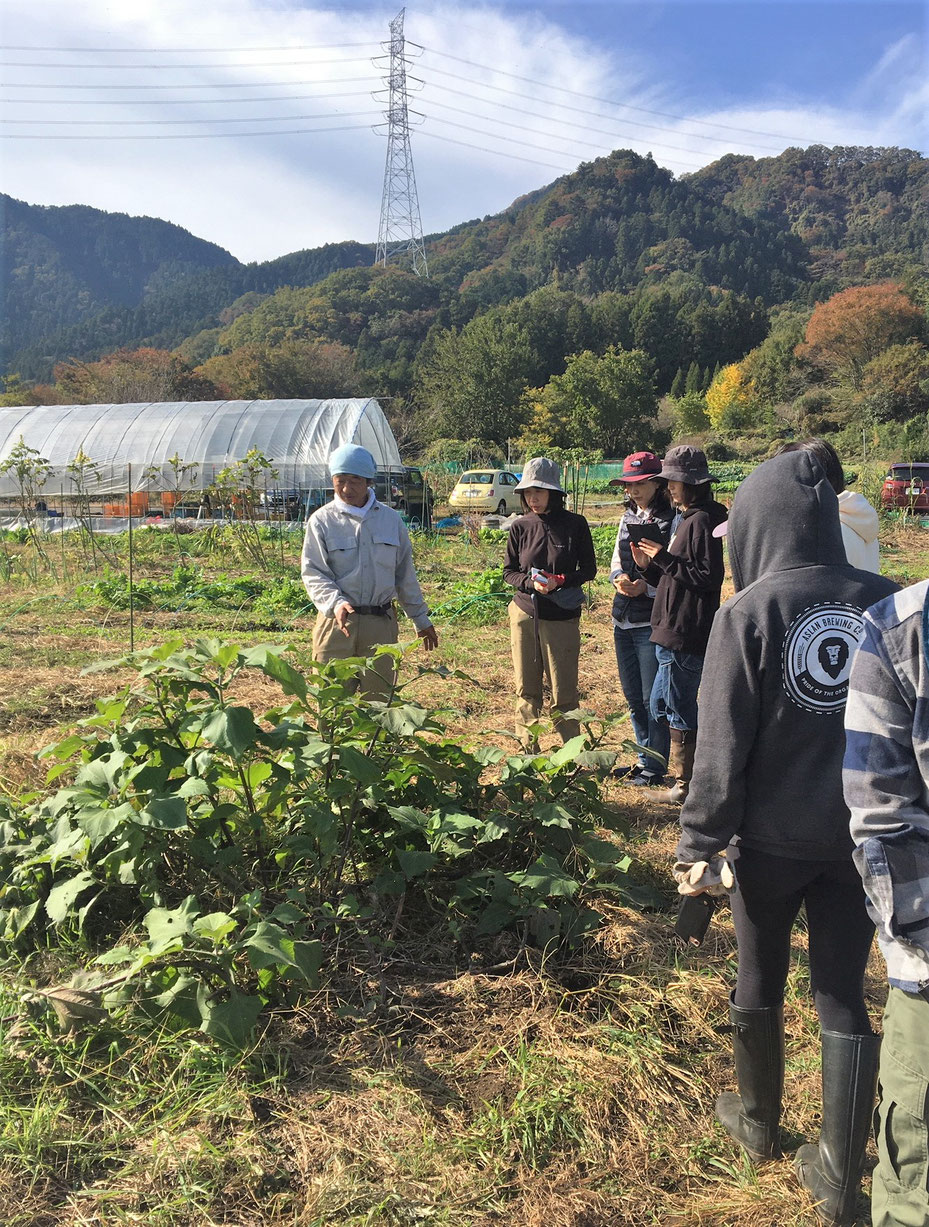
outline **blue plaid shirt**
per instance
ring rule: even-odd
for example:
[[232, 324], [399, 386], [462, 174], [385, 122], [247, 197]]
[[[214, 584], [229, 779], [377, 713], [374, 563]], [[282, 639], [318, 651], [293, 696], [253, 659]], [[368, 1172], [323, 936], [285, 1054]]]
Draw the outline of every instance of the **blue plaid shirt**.
[[843, 776], [845, 798], [851, 812], [851, 833], [856, 845], [854, 858], [863, 881], [891, 985], [912, 993], [929, 986], [929, 650], [929, 612], [926, 608], [929, 581], [923, 581], [880, 602], [865, 613], [865, 635], [853, 662], [846, 713], [846, 748]]

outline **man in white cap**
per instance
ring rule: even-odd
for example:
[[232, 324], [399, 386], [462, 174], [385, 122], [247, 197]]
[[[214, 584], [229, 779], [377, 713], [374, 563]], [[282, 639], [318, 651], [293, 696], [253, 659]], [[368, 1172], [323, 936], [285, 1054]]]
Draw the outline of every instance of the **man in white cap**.
[[[414, 569], [409, 534], [399, 514], [376, 500], [373, 488], [377, 465], [369, 450], [349, 443], [336, 449], [328, 458], [335, 498], [308, 519], [302, 555], [301, 575], [305, 586], [318, 611], [313, 641], [313, 657], [320, 662], [371, 655], [378, 645], [398, 642], [398, 628], [394, 600], [398, 601], [414, 625], [428, 652], [439, 643]], [[390, 656], [380, 657], [375, 668], [360, 674], [360, 691], [371, 699], [387, 698], [396, 677]]]

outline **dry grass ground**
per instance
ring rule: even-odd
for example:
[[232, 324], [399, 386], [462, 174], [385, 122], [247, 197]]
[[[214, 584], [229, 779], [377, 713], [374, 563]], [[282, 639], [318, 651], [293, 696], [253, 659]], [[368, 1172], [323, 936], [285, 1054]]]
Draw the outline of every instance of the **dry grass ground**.
[[[604, 903], [605, 924], [572, 959], [555, 961], [502, 935], [491, 953], [463, 969], [454, 950], [424, 948], [401, 933], [397, 950], [374, 983], [363, 969], [340, 967], [336, 984], [290, 1016], [275, 1019], [253, 1053], [235, 1061], [193, 1039], [130, 1040], [115, 1034], [78, 1039], [33, 1032], [28, 1043], [16, 1038], [16, 989], [42, 965], [8, 970], [0, 989], [6, 1016], [0, 1023], [0, 1221], [14, 1227], [72, 1227], [128, 1223], [159, 1227], [323, 1227], [327, 1224], [458, 1227], [621, 1227], [660, 1223], [669, 1227], [803, 1227], [817, 1221], [786, 1159], [754, 1170], [713, 1120], [714, 1095], [734, 1084], [728, 1040], [719, 1034], [735, 969], [735, 944], [727, 910], [721, 908], [701, 949], [685, 950], [672, 938], [673, 892], [668, 869], [676, 838], [676, 813], [650, 794], [607, 780], [604, 790], [629, 823], [628, 850], [639, 860], [638, 874], [664, 890], [669, 911], [646, 914]], [[90, 660], [119, 656], [127, 647], [126, 614], [30, 602], [44, 593], [24, 587], [6, 594], [0, 645], [0, 793], [41, 787], [44, 769], [33, 757], [117, 686], [119, 674], [81, 675]], [[504, 741], [511, 719], [511, 678], [504, 620], [482, 627], [459, 621], [440, 626], [442, 662], [468, 673], [470, 682], [426, 677], [416, 685], [423, 700], [447, 707], [449, 728], [466, 742]], [[784, 1125], [790, 1150], [818, 1135], [818, 1027], [809, 1000], [804, 934], [798, 926], [786, 1008], [789, 1057]], [[601, 585], [585, 618], [581, 677], [585, 706], [602, 718], [624, 710], [613, 658], [608, 589]], [[290, 643], [298, 657], [309, 650], [310, 626], [299, 619], [282, 634], [203, 615], [144, 614], [136, 629], [140, 645], [182, 631]], [[893, 528], [883, 542], [887, 571], [908, 583], [929, 573], [927, 535], [920, 530]], [[867, 977], [871, 1016], [878, 1025], [884, 994], [883, 964], [875, 953]], [[240, 697], [260, 710], [275, 699], [269, 682], [244, 686]], [[425, 578], [439, 600], [444, 580], [439, 567]], [[609, 736], [617, 747], [628, 728], [619, 723]]]

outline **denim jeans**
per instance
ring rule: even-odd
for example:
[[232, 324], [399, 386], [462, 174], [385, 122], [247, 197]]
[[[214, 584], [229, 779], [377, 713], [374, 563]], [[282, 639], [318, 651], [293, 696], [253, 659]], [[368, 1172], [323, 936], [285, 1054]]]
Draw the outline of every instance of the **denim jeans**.
[[[650, 713], [650, 698], [658, 667], [655, 645], [650, 641], [651, 625], [645, 625], [624, 629], [614, 626], [614, 640], [619, 678], [629, 710], [634, 738], [638, 746], [655, 752], [667, 763], [669, 747], [669, 733], [665, 723], [657, 721]], [[663, 764], [650, 755], [640, 751], [637, 756], [638, 765], [649, 772], [663, 773]]]
[[701, 679], [704, 657], [656, 645], [656, 654], [658, 669], [651, 693], [650, 709], [653, 720], [665, 719], [673, 730], [697, 730], [697, 694]]

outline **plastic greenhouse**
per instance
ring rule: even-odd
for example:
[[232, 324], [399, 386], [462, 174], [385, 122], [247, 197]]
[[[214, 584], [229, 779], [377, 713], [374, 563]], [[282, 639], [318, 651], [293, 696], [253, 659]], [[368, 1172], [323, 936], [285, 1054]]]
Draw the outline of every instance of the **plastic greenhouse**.
[[[285, 492], [292, 503], [297, 497], [304, 506], [317, 502], [330, 484], [326, 462], [330, 451], [344, 443], [357, 443], [370, 450], [384, 475], [403, 470], [397, 443], [379, 403], [375, 399], [282, 400], [0, 407], [0, 468], [21, 440], [53, 467], [40, 493], [49, 508], [60, 499], [63, 506], [79, 492], [69, 468], [81, 454], [89, 459], [83, 485], [99, 509], [114, 516], [129, 511], [127, 496], [133, 494], [133, 513], [145, 514], [156, 503], [169, 513], [178, 499], [198, 504], [218, 473], [255, 449], [271, 461], [277, 476], [263, 479], [272, 506], [272, 491]], [[0, 499], [11, 512], [22, 485], [13, 471], [0, 473]], [[172, 457], [186, 465], [181, 496]]]

